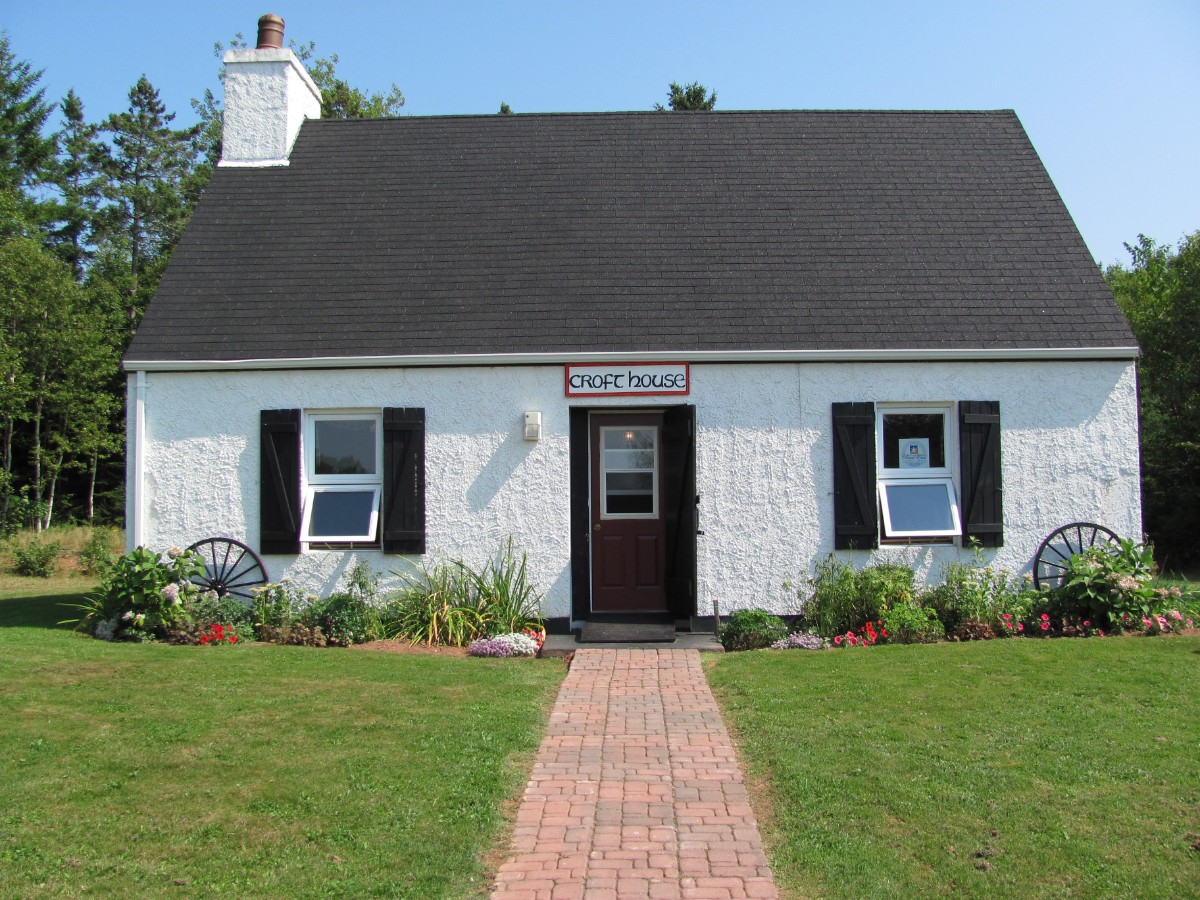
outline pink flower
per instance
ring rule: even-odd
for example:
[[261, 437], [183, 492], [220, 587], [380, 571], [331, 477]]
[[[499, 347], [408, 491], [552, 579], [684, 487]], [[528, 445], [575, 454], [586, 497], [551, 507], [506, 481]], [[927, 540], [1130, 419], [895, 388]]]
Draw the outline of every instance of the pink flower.
[[1049, 623], [1047, 622], [1042, 622], [1041, 625], [1041, 630], [1045, 631], [1049, 629]]
[[1018, 623], [1017, 628], [1018, 632], [1023, 632], [1024, 628], [1024, 624], [1022, 623]]
[[1177, 621], [1181, 621], [1183, 617], [1182, 617], [1181, 613], [1177, 610], [1172, 610], [1170, 613], [1171, 617]]
[[1044, 613], [1040, 615], [1040, 617], [1043, 622], [1048, 622], [1050, 618], [1048, 614]]
[[838, 635], [840, 636], [835, 636], [834, 641], [835, 644], [839, 645], [841, 644], [843, 640], [842, 636]]
[[1006, 613], [1002, 615], [1002, 619], [1006, 620], [1010, 620], [1011, 618], [1011, 614], [1007, 613]]
[[1083, 621], [1083, 626], [1086, 627], [1090, 628], [1091, 626], [1091, 622], [1087, 620]]

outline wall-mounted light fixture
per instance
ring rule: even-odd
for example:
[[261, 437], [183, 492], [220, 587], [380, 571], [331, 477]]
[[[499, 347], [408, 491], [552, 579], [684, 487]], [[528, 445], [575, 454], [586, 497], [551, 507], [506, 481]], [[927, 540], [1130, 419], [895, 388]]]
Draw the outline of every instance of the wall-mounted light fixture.
[[542, 414], [538, 411], [527, 411], [524, 415], [524, 439], [527, 441], [536, 442], [540, 440], [542, 435]]

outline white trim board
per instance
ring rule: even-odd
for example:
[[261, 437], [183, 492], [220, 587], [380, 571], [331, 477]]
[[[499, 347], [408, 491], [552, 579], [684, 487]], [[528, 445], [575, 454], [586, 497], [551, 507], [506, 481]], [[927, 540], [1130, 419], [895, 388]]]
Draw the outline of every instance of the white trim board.
[[1140, 354], [1139, 348], [1131, 346], [1092, 348], [1007, 348], [832, 350], [695, 351], [690, 352], [670, 351], [475, 354], [343, 357], [252, 358], [228, 360], [125, 360], [122, 367], [128, 372], [318, 369], [558, 365], [586, 362], [643, 362], [682, 358], [692, 363], [849, 362], [888, 362], [911, 361], [943, 362], [1137, 359]]

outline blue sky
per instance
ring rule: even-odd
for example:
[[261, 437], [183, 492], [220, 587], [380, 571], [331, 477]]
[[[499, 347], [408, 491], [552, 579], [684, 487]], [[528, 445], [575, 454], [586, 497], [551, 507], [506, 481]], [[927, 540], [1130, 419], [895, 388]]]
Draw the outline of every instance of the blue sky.
[[188, 101], [208, 87], [218, 90], [213, 44], [241, 32], [252, 38], [259, 15], [274, 11], [287, 21], [287, 37], [316, 41], [319, 54], [338, 53], [340, 74], [355, 85], [380, 90], [399, 84], [412, 115], [495, 113], [503, 100], [517, 112], [647, 109], [664, 98], [667, 82], [697, 80], [718, 91], [718, 109], [1016, 109], [1098, 262], [1128, 262], [1122, 245], [1142, 232], [1169, 244], [1200, 227], [1200, 8], [1196, 0], [1106, 0], [844, 2], [650, 2], [470, 2], [417, 4], [315, 0], [209, 0], [203, 4], [144, 0], [8, 2], [0, 17], [17, 55], [43, 69], [48, 98], [59, 98], [74, 86], [92, 120], [125, 107], [128, 88], [145, 72], [182, 123], [193, 119]]

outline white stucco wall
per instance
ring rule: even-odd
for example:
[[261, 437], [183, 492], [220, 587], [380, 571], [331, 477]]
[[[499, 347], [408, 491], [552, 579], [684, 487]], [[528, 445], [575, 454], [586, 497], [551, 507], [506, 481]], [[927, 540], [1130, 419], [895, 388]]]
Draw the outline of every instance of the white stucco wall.
[[[1123, 535], [1141, 535], [1135, 368], [1125, 361], [1070, 362], [693, 364], [691, 402], [697, 406], [697, 473], [702, 535], [698, 539], [698, 614], [756, 605], [782, 613], [794, 612], [794, 600], [780, 588], [785, 578], [803, 576], [833, 548], [831, 403], [840, 401], [919, 402], [998, 400], [1001, 407], [1005, 545], [987, 556], [1012, 571], [1026, 570], [1041, 539], [1058, 525], [1077, 520], [1099, 521]], [[430, 554], [480, 561], [508, 535], [529, 554], [531, 577], [546, 592], [545, 615], [568, 616], [571, 610], [568, 411], [571, 404], [601, 407], [652, 407], [653, 397], [567, 401], [561, 366], [146, 374], [143, 516], [146, 545], [158, 549], [221, 534], [258, 546], [259, 410], [425, 406], [427, 419], [427, 531]], [[273, 580], [287, 575], [329, 592], [356, 558], [366, 558], [383, 574], [406, 565], [404, 559], [373, 552], [317, 552], [264, 558]], [[964, 553], [956, 547], [918, 545], [844, 554], [860, 565], [886, 558], [910, 563], [926, 578], [936, 578], [943, 563]], [[543, 439], [537, 444], [521, 439], [522, 416], [527, 409], [543, 412]]]

